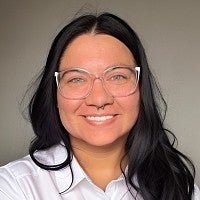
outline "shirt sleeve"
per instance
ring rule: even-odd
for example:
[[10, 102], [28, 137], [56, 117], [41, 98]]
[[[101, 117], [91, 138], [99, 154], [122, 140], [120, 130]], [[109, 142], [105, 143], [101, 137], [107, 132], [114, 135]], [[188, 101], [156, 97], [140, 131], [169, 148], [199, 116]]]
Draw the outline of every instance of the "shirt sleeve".
[[0, 170], [0, 199], [5, 200], [24, 200], [26, 199], [15, 177], [14, 176], [7, 168], [1, 167]]
[[200, 191], [197, 185], [195, 184], [194, 188], [194, 192], [193, 199], [191, 200], [200, 200]]

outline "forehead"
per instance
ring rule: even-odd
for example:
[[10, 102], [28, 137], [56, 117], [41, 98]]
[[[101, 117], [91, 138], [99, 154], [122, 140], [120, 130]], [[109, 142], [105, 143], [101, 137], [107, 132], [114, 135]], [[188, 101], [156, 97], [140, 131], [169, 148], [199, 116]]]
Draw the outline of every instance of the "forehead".
[[72, 40], [65, 50], [61, 58], [60, 63], [60, 70], [64, 69], [68, 67], [75, 67], [73, 66], [87, 68], [87, 70], [89, 66], [93, 68], [95, 65], [95, 68], [102, 67], [100, 68], [119, 64], [132, 65], [135, 63], [134, 58], [132, 54], [126, 45], [116, 38], [112, 36], [104, 34], [97, 34], [87, 33], [89, 34], [84, 34], [79, 36]]

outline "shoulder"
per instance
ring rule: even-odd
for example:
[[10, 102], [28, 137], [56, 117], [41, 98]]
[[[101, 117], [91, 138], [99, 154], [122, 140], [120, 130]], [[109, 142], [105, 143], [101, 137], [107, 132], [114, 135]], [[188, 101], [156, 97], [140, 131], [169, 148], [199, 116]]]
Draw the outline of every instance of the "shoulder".
[[195, 183], [194, 190], [193, 200], [200, 200], [200, 191], [197, 185]]
[[17, 177], [22, 175], [22, 176], [27, 173], [30, 173], [35, 172], [35, 171], [37, 168], [35, 164], [33, 162], [29, 155], [27, 156], [26, 156], [17, 160], [11, 162], [4, 166], [0, 167], [0, 174], [3, 171], [8, 171], [12, 173], [13, 175]]
[[[29, 196], [28, 191], [38, 190], [43, 189], [38, 187], [39, 184], [42, 188], [45, 182], [52, 185], [50, 172], [42, 169], [35, 164], [29, 155], [18, 160], [11, 162], [4, 166], [0, 167], [0, 199], [18, 199], [22, 200], [27, 199], [27, 196]], [[38, 151], [35, 155], [36, 159], [44, 164], [49, 165], [54, 165], [58, 163], [63, 161], [66, 156], [66, 152], [65, 148], [61, 145], [57, 145], [49, 149], [42, 151]]]
[[16, 195], [21, 197], [22, 200], [24, 196], [20, 188], [19, 183], [19, 179], [24, 178], [22, 177], [33, 175], [37, 173], [38, 167], [35, 165], [34, 164], [29, 155], [25, 157], [20, 159], [12, 162], [2, 167], [0, 167], [0, 199], [15, 199], [16, 197]]

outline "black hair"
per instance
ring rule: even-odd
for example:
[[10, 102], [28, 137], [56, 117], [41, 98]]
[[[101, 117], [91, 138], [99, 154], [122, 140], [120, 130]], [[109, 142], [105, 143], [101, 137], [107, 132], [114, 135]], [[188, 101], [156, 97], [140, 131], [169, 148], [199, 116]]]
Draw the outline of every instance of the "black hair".
[[[85, 33], [106, 34], [110, 35], [118, 39], [126, 45], [132, 53], [136, 62], [137, 66], [140, 66], [142, 70], [139, 84], [140, 96], [140, 108], [138, 118], [136, 123], [130, 132], [125, 147], [126, 155], [128, 158], [128, 172], [125, 178], [130, 191], [133, 187], [142, 196], [144, 200], [187, 200], [191, 199], [194, 189], [194, 179], [195, 171], [192, 162], [183, 154], [177, 150], [174, 146], [176, 139], [173, 133], [164, 128], [163, 124], [167, 107], [148, 65], [144, 49], [136, 33], [125, 21], [114, 15], [109, 13], [103, 13], [99, 15], [88, 14], [81, 16], [75, 19], [63, 28], [58, 34], [53, 42], [43, 71], [41, 77], [39, 85], [29, 104], [29, 114], [33, 129], [36, 136], [30, 146], [30, 156], [37, 165], [46, 170], [58, 170], [67, 166], [70, 166], [72, 153], [69, 137], [69, 135], [61, 123], [58, 111], [56, 93], [57, 89], [54, 76], [54, 72], [58, 70], [60, 59], [64, 51], [72, 40], [78, 36]], [[43, 150], [60, 143], [62, 140], [69, 154], [63, 163], [51, 166], [41, 163], [35, 158], [34, 153], [39, 150]], [[137, 177], [137, 183], [133, 182], [133, 177]]]

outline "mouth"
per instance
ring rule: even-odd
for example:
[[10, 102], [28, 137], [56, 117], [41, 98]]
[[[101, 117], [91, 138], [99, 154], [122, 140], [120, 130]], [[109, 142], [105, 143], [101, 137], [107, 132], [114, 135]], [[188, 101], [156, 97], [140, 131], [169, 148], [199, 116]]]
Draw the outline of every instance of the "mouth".
[[114, 116], [115, 115], [107, 115], [105, 116], [86, 116], [86, 119], [91, 121], [104, 122], [104, 121], [112, 119]]

